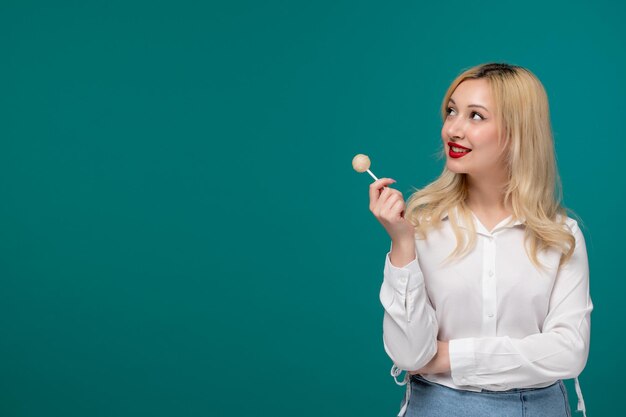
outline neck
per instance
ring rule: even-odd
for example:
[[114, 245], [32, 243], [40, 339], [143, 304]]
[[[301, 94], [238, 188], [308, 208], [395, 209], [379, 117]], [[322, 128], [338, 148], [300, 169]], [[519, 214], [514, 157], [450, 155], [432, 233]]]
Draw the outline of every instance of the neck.
[[466, 203], [472, 211], [485, 212], [507, 212], [512, 213], [512, 207], [504, 201], [504, 196], [507, 183], [506, 175], [492, 175], [478, 178], [467, 174], [467, 179], [468, 195]]

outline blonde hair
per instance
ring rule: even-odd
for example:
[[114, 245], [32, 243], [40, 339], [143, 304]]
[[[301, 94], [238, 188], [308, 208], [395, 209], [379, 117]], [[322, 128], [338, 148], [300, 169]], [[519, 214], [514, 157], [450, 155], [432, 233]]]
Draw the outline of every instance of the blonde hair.
[[[504, 202], [509, 203], [513, 211], [513, 220], [526, 219], [525, 250], [535, 267], [540, 265], [537, 255], [539, 251], [552, 247], [562, 251], [560, 266], [570, 259], [575, 247], [575, 238], [564, 226], [568, 210], [561, 205], [562, 189], [556, 163], [547, 94], [542, 84], [532, 72], [520, 66], [496, 63], [487, 63], [465, 70], [450, 85], [444, 97], [441, 109], [442, 118], [445, 122], [450, 97], [460, 83], [468, 79], [487, 79], [496, 107], [495, 116], [505, 130], [498, 137], [504, 139], [506, 148], [505, 156], [509, 180], [504, 195]], [[437, 179], [422, 189], [417, 189], [408, 199], [405, 211], [407, 220], [414, 225], [417, 237], [425, 238], [428, 229], [440, 227], [442, 215], [447, 212], [458, 244], [446, 260], [465, 256], [476, 245], [476, 232], [471, 212], [466, 203], [467, 195], [467, 174], [454, 173], [445, 167]], [[458, 208], [458, 212], [470, 229], [468, 236], [464, 236], [459, 227], [454, 208]], [[445, 146], [441, 153], [445, 159]]]

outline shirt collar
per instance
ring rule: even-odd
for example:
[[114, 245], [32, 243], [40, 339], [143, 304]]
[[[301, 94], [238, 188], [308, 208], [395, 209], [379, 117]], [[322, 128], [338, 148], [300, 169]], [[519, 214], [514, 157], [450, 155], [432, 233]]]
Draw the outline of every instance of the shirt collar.
[[[507, 224], [510, 222], [512, 215], [504, 219], [499, 223], [494, 228], [490, 233], [480, 222], [474, 213], [470, 210], [473, 218], [475, 229], [477, 233], [484, 234], [490, 236], [498, 230], [505, 228], [511, 228], [515, 226], [525, 224], [525, 218], [516, 219], [512, 224]], [[469, 229], [463, 217], [459, 215], [459, 210], [457, 205], [451, 209], [455, 212], [460, 227], [465, 229]], [[440, 219], [443, 220], [448, 218], [448, 212], [447, 210], [442, 213]]]

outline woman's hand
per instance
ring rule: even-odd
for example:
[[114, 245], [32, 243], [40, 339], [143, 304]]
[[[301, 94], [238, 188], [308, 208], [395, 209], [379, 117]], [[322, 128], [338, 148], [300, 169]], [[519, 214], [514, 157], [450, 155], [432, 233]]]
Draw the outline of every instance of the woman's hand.
[[449, 341], [438, 341], [438, 349], [436, 354], [430, 362], [419, 370], [409, 371], [409, 374], [431, 374], [444, 373], [450, 371], [449, 345]]
[[405, 203], [401, 192], [386, 186], [396, 181], [389, 178], [382, 178], [370, 184], [370, 202], [369, 209], [383, 226], [391, 238], [392, 242], [396, 243], [403, 242], [414, 242], [414, 226], [404, 218]]

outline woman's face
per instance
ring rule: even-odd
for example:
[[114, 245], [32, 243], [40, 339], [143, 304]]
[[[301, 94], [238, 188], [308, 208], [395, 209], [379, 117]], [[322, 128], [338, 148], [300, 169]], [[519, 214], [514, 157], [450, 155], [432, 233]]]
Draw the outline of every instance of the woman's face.
[[[495, 116], [495, 106], [487, 79], [467, 79], [458, 85], [447, 104], [447, 116], [442, 128], [441, 134], [446, 154], [446, 165], [448, 169], [456, 173], [466, 173], [474, 177], [483, 177], [503, 174], [505, 168], [504, 153], [504, 139], [498, 146], [498, 131], [499, 123]], [[457, 152], [449, 145], [459, 145], [471, 151]]]

